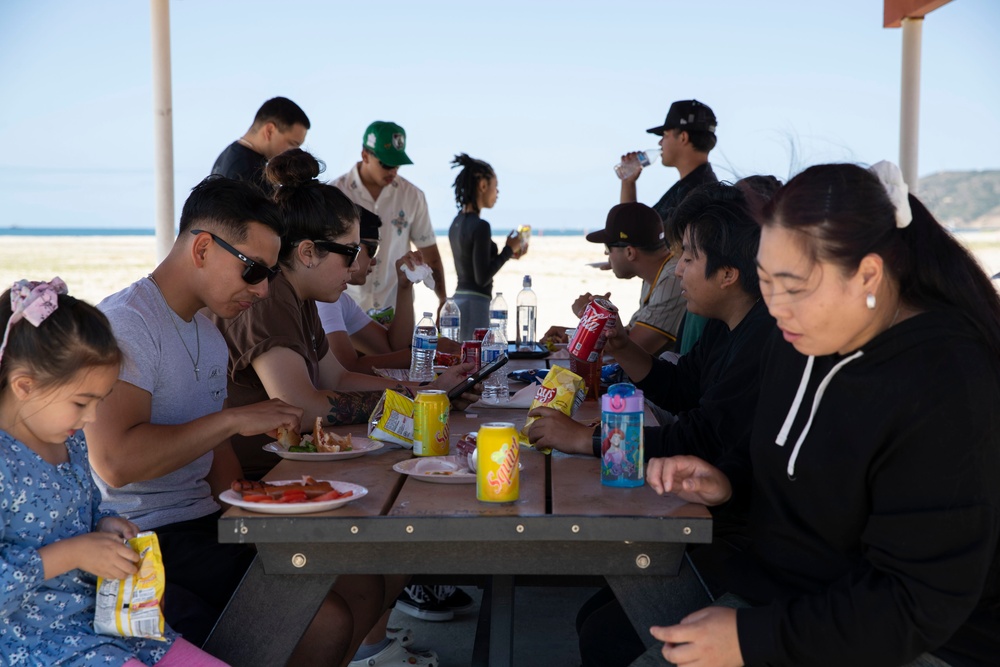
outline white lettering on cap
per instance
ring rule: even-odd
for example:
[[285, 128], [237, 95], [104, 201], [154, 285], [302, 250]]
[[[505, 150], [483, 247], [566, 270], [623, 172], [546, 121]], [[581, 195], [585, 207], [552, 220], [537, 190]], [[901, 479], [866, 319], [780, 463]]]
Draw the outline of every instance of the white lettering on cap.
[[376, 145], [376, 134], [372, 132], [367, 135], [365, 144], [369, 148], [374, 149]]

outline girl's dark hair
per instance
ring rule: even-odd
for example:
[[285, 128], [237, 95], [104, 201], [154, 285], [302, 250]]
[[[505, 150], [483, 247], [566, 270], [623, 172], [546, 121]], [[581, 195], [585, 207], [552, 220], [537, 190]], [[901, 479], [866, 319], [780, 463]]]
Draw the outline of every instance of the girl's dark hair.
[[713, 183], [700, 186], [690, 192], [675, 210], [671, 218], [677, 234], [682, 238], [685, 230], [690, 230], [691, 250], [696, 254], [706, 255], [705, 278], [710, 277], [722, 268], [731, 267], [739, 270], [740, 287], [755, 299], [760, 296], [759, 278], [756, 265], [756, 256], [759, 244], [760, 226], [755, 218], [742, 188], [724, 183]]
[[[359, 212], [354, 203], [337, 187], [318, 181], [317, 176], [325, 170], [325, 165], [308, 152], [296, 148], [286, 151], [268, 161], [265, 171], [266, 178], [275, 187], [274, 200], [278, 205], [284, 217], [287, 229], [282, 238], [282, 244], [279, 256], [279, 265], [290, 266], [294, 247], [303, 240], [332, 240], [348, 231], [352, 225], [359, 224]], [[322, 255], [327, 252], [317, 246], [316, 251]]]
[[468, 205], [479, 213], [478, 198], [478, 187], [481, 180], [489, 180], [496, 176], [492, 166], [484, 161], [472, 158], [468, 154], [463, 153], [456, 156], [451, 163], [453, 168], [461, 165], [462, 169], [454, 181], [455, 197], [457, 208], [461, 209]]
[[[82, 369], [96, 366], [121, 365], [122, 354], [106, 316], [92, 305], [68, 295], [58, 295], [58, 308], [36, 327], [23, 318], [12, 325], [0, 365], [0, 393], [7, 388], [12, 371], [16, 368], [25, 369], [35, 378], [41, 388], [55, 387], [67, 381]], [[11, 291], [7, 289], [0, 297], [0, 337], [12, 315]]]
[[995, 355], [1000, 356], [1000, 297], [976, 260], [934, 217], [916, 197], [908, 195], [913, 221], [905, 228], [896, 227], [895, 208], [879, 179], [869, 170], [850, 164], [827, 164], [810, 167], [790, 180], [765, 208], [762, 223], [800, 231], [813, 258], [833, 262], [849, 274], [855, 272], [862, 258], [871, 253], [882, 256], [887, 273], [897, 281], [902, 301], [912, 307], [923, 310], [945, 310], [972, 323]]

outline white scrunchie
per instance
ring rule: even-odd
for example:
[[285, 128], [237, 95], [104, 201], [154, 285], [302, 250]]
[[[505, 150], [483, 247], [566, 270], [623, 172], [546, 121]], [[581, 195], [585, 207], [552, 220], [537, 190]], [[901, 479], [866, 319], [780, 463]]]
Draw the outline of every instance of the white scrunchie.
[[881, 182], [895, 208], [896, 216], [896, 227], [905, 229], [912, 221], [912, 214], [908, 200], [908, 187], [903, 179], [901, 171], [897, 165], [891, 162], [884, 160], [872, 165], [869, 169]]

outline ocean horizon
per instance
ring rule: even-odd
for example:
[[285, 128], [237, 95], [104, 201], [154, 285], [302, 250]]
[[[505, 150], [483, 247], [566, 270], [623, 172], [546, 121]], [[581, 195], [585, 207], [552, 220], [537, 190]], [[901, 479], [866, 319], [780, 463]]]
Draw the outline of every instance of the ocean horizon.
[[[26, 227], [14, 226], [12, 227], [0, 227], [0, 236], [155, 236], [155, 230], [151, 228], [93, 228], [85, 227], [77, 228], [55, 227]], [[571, 229], [540, 229], [532, 228], [532, 236], [580, 236], [593, 231], [581, 228]], [[447, 238], [448, 228], [435, 228], [435, 236]]]

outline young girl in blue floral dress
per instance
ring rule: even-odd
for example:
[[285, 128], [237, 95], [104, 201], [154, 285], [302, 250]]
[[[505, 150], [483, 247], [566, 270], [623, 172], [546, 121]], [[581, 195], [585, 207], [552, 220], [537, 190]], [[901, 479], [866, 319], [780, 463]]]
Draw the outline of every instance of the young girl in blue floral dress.
[[93, 420], [97, 404], [109, 393], [117, 378], [122, 356], [105, 316], [90, 305], [66, 295], [66, 285], [57, 278], [46, 284], [21, 281], [0, 297], [0, 449], [0, 665], [90, 665], [139, 667], [143, 665], [212, 667], [224, 665], [166, 628], [164, 640], [107, 636], [95, 633], [96, 577], [121, 578], [134, 574], [139, 556], [123, 541], [136, 535], [136, 526], [123, 518], [99, 511], [100, 495], [92, 481], [82, 427]]

